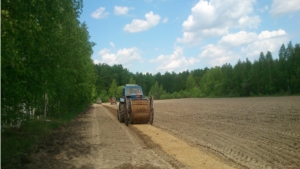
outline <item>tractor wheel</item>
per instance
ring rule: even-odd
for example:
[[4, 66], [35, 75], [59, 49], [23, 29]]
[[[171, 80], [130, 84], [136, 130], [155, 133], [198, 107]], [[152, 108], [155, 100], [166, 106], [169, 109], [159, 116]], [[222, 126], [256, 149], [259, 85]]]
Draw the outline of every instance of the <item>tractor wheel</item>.
[[124, 108], [125, 104], [119, 104], [119, 108], [118, 112], [117, 116], [118, 114], [118, 119], [120, 123], [124, 123], [125, 122], [124, 113]]
[[128, 116], [129, 116], [128, 119], [128, 124], [133, 124], [134, 123], [132, 115], [132, 110], [131, 112], [132, 108], [132, 104], [131, 100], [128, 100], [128, 113], [129, 111]]

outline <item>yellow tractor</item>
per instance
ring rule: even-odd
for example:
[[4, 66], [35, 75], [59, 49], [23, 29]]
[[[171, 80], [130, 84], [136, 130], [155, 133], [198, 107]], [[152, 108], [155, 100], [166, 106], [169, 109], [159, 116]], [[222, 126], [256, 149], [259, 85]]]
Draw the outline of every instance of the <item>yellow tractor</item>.
[[153, 124], [154, 114], [153, 98], [152, 95], [149, 99], [143, 95], [143, 92], [141, 87], [135, 84], [126, 84], [123, 89], [122, 96], [120, 99], [119, 107], [117, 111], [117, 114], [119, 122], [124, 123], [128, 126], [128, 124], [145, 124], [150, 123], [151, 125]]

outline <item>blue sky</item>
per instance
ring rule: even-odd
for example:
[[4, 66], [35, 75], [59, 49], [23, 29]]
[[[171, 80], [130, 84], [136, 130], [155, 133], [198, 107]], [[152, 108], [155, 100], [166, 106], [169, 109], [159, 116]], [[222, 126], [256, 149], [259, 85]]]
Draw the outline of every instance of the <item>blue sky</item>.
[[93, 0], [84, 0], [83, 12], [80, 18], [81, 23], [86, 21], [91, 38], [97, 45], [93, 47], [94, 52], [91, 57], [95, 63], [105, 63], [110, 65], [117, 64], [121, 64], [132, 73], [140, 72], [144, 73], [148, 72], [154, 74], [160, 72], [163, 74], [167, 71], [176, 73], [187, 70], [210, 68], [216, 66], [221, 66], [226, 63], [235, 65], [239, 59], [243, 61], [247, 58], [251, 61], [257, 60], [261, 51], [265, 53], [269, 50], [272, 54], [274, 59], [278, 57], [278, 52], [281, 45], [292, 41], [293, 45], [300, 42], [300, 0], [225, 0], [134, 0], [111, 0], [107, 1]]

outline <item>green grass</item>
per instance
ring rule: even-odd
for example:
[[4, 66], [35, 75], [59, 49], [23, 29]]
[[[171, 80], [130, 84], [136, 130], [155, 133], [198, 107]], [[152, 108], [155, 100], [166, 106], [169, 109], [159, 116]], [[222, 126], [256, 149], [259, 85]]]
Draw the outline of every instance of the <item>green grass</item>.
[[17, 159], [21, 156], [27, 154], [38, 140], [43, 137], [50, 133], [54, 129], [59, 127], [62, 125], [67, 123], [74, 118], [79, 114], [85, 110], [85, 108], [75, 110], [71, 112], [62, 114], [60, 117], [52, 117], [46, 118], [51, 121], [39, 120], [38, 119], [27, 121], [22, 123], [21, 127], [18, 129], [6, 129], [5, 131], [1, 131], [1, 165], [3, 168], [7, 168], [7, 166], [11, 166], [13, 161], [19, 161], [15, 159]]

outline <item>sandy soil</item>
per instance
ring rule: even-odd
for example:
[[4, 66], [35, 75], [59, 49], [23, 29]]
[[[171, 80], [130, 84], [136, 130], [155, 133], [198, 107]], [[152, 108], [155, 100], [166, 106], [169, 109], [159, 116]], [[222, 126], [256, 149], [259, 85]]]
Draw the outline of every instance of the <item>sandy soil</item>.
[[[241, 168], [237, 164], [233, 163], [229, 160], [223, 159], [211, 153], [203, 152], [200, 147], [196, 147], [187, 142], [187, 141], [177, 137], [173, 134], [168, 132], [167, 130], [162, 130], [155, 126], [147, 124], [138, 125], [130, 125], [129, 129], [137, 134], [141, 140], [143, 140], [146, 145], [153, 150], [176, 168], [190, 168], [213, 169], [218, 169]], [[113, 115], [117, 116], [116, 111], [118, 105], [103, 104]]]
[[101, 105], [95, 105], [88, 111], [80, 115], [69, 124], [55, 131], [44, 141], [37, 144], [36, 149], [40, 151], [29, 156], [25, 167], [30, 168], [155, 168], [266, 168], [270, 169], [277, 168], [298, 168], [300, 163], [300, 96], [293, 97], [236, 98], [204, 99], [185, 99], [154, 101], [155, 111], [154, 125], [132, 125], [128, 127], [118, 122], [116, 116], [117, 104], [109, 107]]
[[178, 138], [173, 135], [166, 132], [156, 127], [152, 126], [148, 124], [144, 124], [142, 125], [134, 125], [134, 127], [142, 133], [141, 137], [151, 140], [151, 142], [156, 146], [152, 146], [156, 149], [153, 150], [161, 149], [163, 152], [181, 162], [186, 167], [191, 168], [214, 169], [228, 169], [235, 168], [226, 161], [219, 158], [213, 155], [204, 152], [197, 147], [191, 145], [184, 140]]

